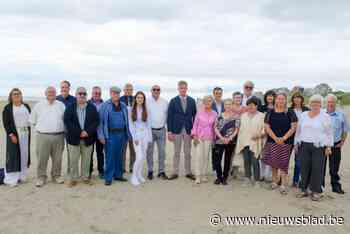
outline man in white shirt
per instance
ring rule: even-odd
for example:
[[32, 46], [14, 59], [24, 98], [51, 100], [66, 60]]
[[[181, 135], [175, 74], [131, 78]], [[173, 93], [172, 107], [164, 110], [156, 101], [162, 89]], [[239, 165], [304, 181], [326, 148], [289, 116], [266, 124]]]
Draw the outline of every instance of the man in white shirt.
[[64, 181], [61, 176], [62, 160], [62, 156], [64, 148], [64, 125], [63, 118], [65, 109], [65, 105], [61, 102], [56, 100], [56, 89], [53, 87], [48, 87], [45, 92], [46, 100], [40, 102], [35, 105], [31, 114], [30, 121], [35, 127], [37, 134], [37, 150], [38, 162], [36, 187], [42, 187], [46, 183], [47, 177], [47, 166], [50, 156], [52, 163], [51, 176], [54, 183], [62, 184]]
[[167, 120], [168, 102], [164, 99], [160, 97], [161, 89], [159, 85], [154, 85], [151, 90], [152, 96], [147, 99], [147, 110], [149, 111], [150, 121], [151, 119], [152, 134], [153, 140], [148, 147], [147, 154], [148, 175], [148, 179], [151, 180], [153, 179], [153, 157], [154, 145], [156, 142], [158, 149], [158, 177], [164, 179], [169, 179], [165, 173], [165, 155], [166, 133], [166, 129], [165, 127]]
[[[255, 87], [253, 82], [251, 81], [246, 81], [243, 86], [243, 91], [242, 106], [244, 107], [248, 106], [246, 104], [249, 99], [256, 96], [254, 94], [254, 87]], [[261, 99], [257, 97], [258, 98], [259, 102], [258, 103], [258, 110], [260, 110], [262, 105]]]

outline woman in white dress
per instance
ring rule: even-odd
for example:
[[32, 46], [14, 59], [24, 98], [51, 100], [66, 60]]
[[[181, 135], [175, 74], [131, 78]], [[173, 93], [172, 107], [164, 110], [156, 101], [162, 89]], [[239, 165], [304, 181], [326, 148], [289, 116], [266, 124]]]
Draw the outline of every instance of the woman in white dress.
[[30, 111], [31, 111], [29, 106], [23, 102], [22, 92], [19, 89], [15, 88], [11, 90], [9, 97], [9, 103], [5, 107], [3, 113], [3, 124], [7, 135], [6, 150], [6, 157], [5, 176], [4, 183], [11, 186], [17, 186], [19, 182], [25, 182], [27, 174], [27, 170], [30, 164], [30, 125], [29, 121]]
[[144, 92], [137, 92], [135, 96], [135, 101], [130, 112], [130, 122], [129, 126], [130, 132], [132, 136], [134, 146], [136, 154], [136, 159], [133, 168], [133, 173], [131, 178], [131, 182], [135, 187], [145, 182], [145, 178], [142, 175], [143, 165], [145, 161], [148, 146], [152, 141], [152, 134], [151, 127], [149, 119], [149, 115], [146, 106], [146, 98]]

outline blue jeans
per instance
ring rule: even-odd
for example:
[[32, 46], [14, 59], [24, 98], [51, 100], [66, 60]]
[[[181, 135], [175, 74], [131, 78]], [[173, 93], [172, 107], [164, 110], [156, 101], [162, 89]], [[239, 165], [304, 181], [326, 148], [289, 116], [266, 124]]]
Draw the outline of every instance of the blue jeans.
[[294, 166], [293, 183], [294, 184], [298, 185], [300, 180], [301, 164], [301, 153], [300, 155], [301, 151], [300, 146], [299, 146], [297, 151], [299, 152], [295, 153], [294, 160], [295, 164]]
[[126, 139], [125, 133], [111, 133], [110, 132], [109, 137], [106, 141], [105, 150], [106, 155], [105, 170], [104, 177], [105, 175], [105, 180], [106, 182], [110, 182], [115, 178], [120, 178], [123, 176], [122, 161], [123, 146], [124, 146]]

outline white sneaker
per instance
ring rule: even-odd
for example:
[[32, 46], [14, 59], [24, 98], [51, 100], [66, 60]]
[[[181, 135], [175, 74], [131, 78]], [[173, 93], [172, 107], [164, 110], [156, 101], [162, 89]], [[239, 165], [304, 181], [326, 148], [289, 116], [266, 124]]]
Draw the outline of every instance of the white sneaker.
[[138, 178], [141, 183], [145, 183], [146, 182], [145, 178], [141, 177]]
[[139, 186], [140, 184], [139, 180], [136, 178], [131, 178], [130, 183], [131, 181], [131, 184], [135, 186]]
[[195, 181], [196, 184], [200, 184], [201, 182], [200, 178], [198, 176]]

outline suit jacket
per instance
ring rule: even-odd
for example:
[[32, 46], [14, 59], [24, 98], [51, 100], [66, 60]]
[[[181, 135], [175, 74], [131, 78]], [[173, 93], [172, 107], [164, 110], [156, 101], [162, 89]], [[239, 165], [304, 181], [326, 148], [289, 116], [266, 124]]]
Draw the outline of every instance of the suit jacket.
[[96, 139], [95, 135], [99, 124], [99, 115], [94, 105], [90, 103], [87, 103], [86, 110], [86, 114], [84, 126], [84, 129], [81, 129], [77, 113], [77, 104], [75, 103], [68, 106], [65, 111], [64, 116], [64, 121], [66, 128], [66, 139], [68, 144], [73, 145], [79, 145], [81, 140], [80, 135], [82, 131], [86, 131], [88, 133], [88, 137], [83, 139], [87, 146], [94, 144]]
[[[216, 112], [217, 114], [218, 112], [215, 100], [214, 100], [212, 104], [212, 110]], [[223, 113], [224, 111], [224, 103], [225, 102], [221, 101], [221, 109]]]
[[133, 105], [134, 100], [134, 96], [124, 96], [126, 95], [120, 97], [120, 101], [125, 104], [125, 105], [129, 107]]
[[191, 134], [191, 132], [196, 113], [197, 112], [196, 103], [194, 99], [188, 96], [187, 97], [187, 105], [186, 112], [184, 112], [181, 104], [181, 100], [179, 96], [178, 96], [170, 100], [168, 111], [168, 115], [167, 122], [168, 132], [170, 132], [176, 134], [180, 134], [183, 128], [184, 127], [187, 133], [187, 134]]
[[[10, 134], [14, 134], [18, 139], [18, 134], [16, 128], [13, 112], [13, 108], [12, 104], [7, 104], [4, 108], [2, 115], [3, 117], [3, 125], [5, 129], [6, 133], [6, 171], [10, 173], [11, 172], [17, 172], [21, 171], [21, 157], [20, 146], [17, 142], [17, 144], [12, 143], [12, 142], [9, 136]], [[30, 165], [30, 149], [31, 131], [29, 126], [28, 128], [29, 132], [28, 151], [28, 168]], [[30, 114], [31, 111], [29, 105], [24, 103], [24, 105], [28, 110]]]

